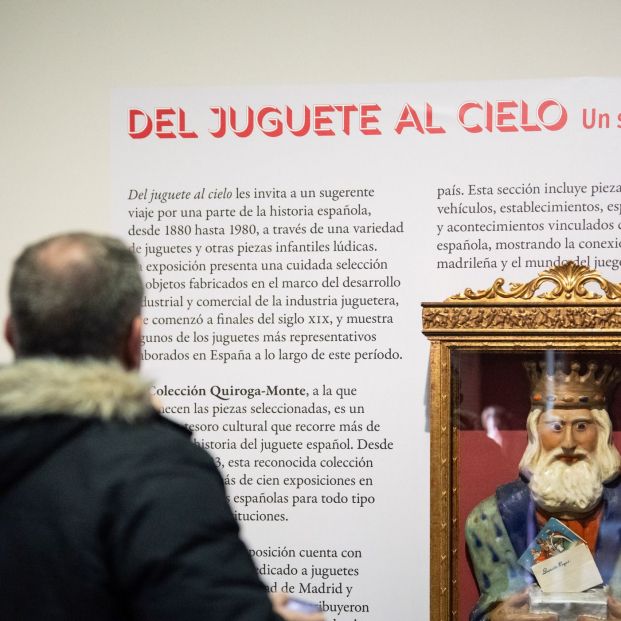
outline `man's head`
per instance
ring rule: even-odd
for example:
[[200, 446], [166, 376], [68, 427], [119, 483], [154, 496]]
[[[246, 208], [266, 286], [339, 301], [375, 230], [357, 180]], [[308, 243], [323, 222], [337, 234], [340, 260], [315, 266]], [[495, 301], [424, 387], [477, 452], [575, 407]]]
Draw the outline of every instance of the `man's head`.
[[536, 504], [549, 513], [570, 517], [579, 516], [589, 512], [598, 504], [603, 492], [603, 484], [617, 476], [621, 462], [621, 456], [612, 442], [612, 426], [606, 409], [577, 408], [532, 409], [527, 420], [528, 444], [520, 463], [520, 470], [530, 478], [529, 486]]
[[138, 368], [140, 355], [140, 312], [143, 294], [143, 287], [136, 258], [122, 242], [114, 238], [83, 233], [57, 235], [27, 247], [15, 261], [9, 291], [11, 315], [7, 321], [5, 335], [17, 357], [54, 356], [73, 358], [92, 357], [100, 359], [116, 358], [129, 368]]

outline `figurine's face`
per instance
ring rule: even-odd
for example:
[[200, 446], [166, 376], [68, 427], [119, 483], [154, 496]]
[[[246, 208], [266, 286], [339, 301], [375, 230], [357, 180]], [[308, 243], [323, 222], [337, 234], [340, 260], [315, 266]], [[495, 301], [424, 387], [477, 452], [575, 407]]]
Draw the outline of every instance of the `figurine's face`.
[[580, 408], [572, 409], [557, 408], [542, 412], [533, 408], [530, 429], [532, 433], [527, 450], [532, 446], [537, 452], [530, 458], [526, 471], [530, 476], [529, 486], [534, 500], [538, 507], [551, 514], [572, 519], [586, 514], [597, 506], [601, 499], [604, 490], [603, 483], [618, 475], [621, 458], [617, 450], [610, 442], [610, 420], [605, 410]]
[[589, 409], [559, 409], [546, 410], [540, 416], [537, 427], [542, 448], [546, 452], [561, 449], [557, 458], [571, 465], [585, 458], [585, 453], [592, 454], [595, 450], [597, 445], [598, 427]]

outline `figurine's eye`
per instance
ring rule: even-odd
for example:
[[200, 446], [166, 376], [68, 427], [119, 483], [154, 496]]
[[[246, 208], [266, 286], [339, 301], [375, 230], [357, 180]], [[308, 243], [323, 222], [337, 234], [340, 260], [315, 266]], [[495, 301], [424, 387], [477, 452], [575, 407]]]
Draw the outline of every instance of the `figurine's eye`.
[[553, 421], [550, 423], [550, 427], [553, 431], [558, 432], [562, 431], [564, 424], [560, 421]]
[[585, 431], [587, 430], [589, 426], [589, 422], [587, 421], [579, 421], [575, 423], [575, 429], [578, 431]]

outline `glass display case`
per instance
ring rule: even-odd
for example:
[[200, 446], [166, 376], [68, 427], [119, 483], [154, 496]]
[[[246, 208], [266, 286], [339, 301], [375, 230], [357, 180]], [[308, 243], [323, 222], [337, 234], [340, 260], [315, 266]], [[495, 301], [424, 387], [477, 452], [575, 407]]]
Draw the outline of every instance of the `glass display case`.
[[569, 263], [542, 272], [529, 283], [506, 285], [498, 278], [488, 290], [467, 290], [440, 303], [423, 303], [423, 331], [431, 342], [429, 401], [431, 442], [431, 621], [493, 619], [501, 612], [550, 611], [569, 621], [584, 613], [606, 618], [606, 607], [621, 596], [621, 486], [618, 475], [621, 459], [615, 447], [617, 432], [621, 427], [621, 288], [587, 267]]

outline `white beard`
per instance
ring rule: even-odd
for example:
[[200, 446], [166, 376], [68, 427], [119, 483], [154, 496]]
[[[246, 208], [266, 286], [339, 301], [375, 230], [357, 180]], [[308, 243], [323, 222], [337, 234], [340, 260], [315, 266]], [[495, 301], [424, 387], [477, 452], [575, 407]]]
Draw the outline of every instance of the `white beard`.
[[568, 463], [555, 457], [563, 454], [562, 450], [557, 450], [542, 454], [533, 470], [529, 485], [534, 500], [539, 507], [548, 513], [557, 514], [585, 514], [595, 508], [601, 498], [603, 491], [602, 475], [596, 459], [592, 459], [592, 455], [582, 452], [585, 458], [573, 463]]

